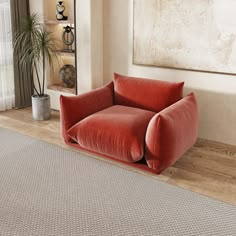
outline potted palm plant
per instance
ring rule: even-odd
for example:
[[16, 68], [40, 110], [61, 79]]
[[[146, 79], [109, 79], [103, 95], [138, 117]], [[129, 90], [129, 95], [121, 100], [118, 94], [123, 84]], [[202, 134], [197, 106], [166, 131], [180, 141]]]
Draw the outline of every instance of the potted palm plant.
[[57, 50], [57, 41], [54, 37], [53, 34], [46, 29], [43, 23], [43, 20], [41, 16], [35, 13], [22, 20], [21, 26], [19, 30], [14, 37], [14, 49], [18, 57], [19, 63], [23, 68], [29, 66], [30, 66], [31, 70], [32, 84], [33, 84], [34, 92], [32, 96], [32, 112], [34, 120], [46, 120], [50, 118], [50, 98], [48, 94], [45, 94], [46, 67], [47, 63], [53, 70], [53, 58], [58, 57]]

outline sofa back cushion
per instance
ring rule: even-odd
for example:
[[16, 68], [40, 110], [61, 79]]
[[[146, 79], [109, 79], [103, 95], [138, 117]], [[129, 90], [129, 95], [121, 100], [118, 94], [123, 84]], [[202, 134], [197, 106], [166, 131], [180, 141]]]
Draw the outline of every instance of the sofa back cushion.
[[158, 112], [171, 105], [181, 99], [183, 95], [183, 88], [184, 82], [177, 83], [164, 81], [140, 78], [124, 76], [114, 73], [114, 81], [115, 103], [117, 105], [121, 105], [139, 108], [149, 110], [154, 112]]

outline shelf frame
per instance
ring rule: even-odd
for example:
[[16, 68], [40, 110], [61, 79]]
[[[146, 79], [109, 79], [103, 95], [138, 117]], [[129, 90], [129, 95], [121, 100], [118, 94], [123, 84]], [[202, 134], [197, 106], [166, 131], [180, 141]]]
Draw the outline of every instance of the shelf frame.
[[[74, 61], [76, 72], [76, 81], [75, 88], [71, 89], [65, 88], [64, 87], [57, 84], [49, 85], [48, 84], [48, 89], [56, 91], [58, 88], [58, 92], [63, 91], [61, 92], [66, 92], [77, 95], [78, 94], [78, 90], [77, 81], [78, 81], [77, 74], [77, 34], [76, 13], [76, 0], [70, 0], [73, 2], [73, 6], [74, 20], [62, 20], [44, 19], [44, 24], [49, 26], [64, 25], [69, 25], [74, 27], [74, 43], [75, 51], [73, 52], [64, 52], [59, 49], [58, 52], [59, 55], [63, 57], [74, 57]], [[72, 90], [76, 92], [69, 91]]]
[[76, 12], [76, 0], [74, 0], [74, 28], [75, 44], [75, 53], [74, 51], [75, 57], [75, 61], [76, 77], [76, 85], [75, 87], [76, 95], [78, 95], [78, 78], [77, 74], [78, 76], [77, 69], [77, 27]]

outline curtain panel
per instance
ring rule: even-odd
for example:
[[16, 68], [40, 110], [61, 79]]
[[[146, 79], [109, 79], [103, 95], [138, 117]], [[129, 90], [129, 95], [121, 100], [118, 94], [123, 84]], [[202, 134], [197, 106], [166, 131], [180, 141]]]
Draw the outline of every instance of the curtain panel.
[[[31, 96], [33, 93], [33, 87], [31, 70], [30, 65], [23, 68], [20, 66], [17, 54], [15, 51], [13, 55], [14, 73], [15, 95], [15, 107], [17, 108], [21, 108], [26, 107], [31, 105]], [[11, 2], [11, 15], [12, 27], [12, 31], [13, 37], [20, 28], [22, 19], [30, 15], [30, 11], [29, 0], [10, 0]]]
[[4, 111], [10, 109], [14, 107], [15, 99], [14, 86], [13, 63], [13, 55], [12, 42], [11, 25], [10, 2], [10, 0], [0, 0], [0, 56], [0, 111]]

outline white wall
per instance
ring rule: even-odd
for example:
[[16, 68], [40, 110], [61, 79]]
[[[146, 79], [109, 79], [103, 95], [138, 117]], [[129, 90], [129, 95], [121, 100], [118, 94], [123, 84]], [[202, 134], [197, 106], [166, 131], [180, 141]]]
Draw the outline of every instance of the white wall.
[[116, 72], [126, 75], [151, 78], [156, 79], [172, 81], [185, 81], [185, 94], [194, 91], [198, 99], [200, 111], [200, 122], [199, 137], [236, 145], [236, 76], [210, 73], [206, 73], [153, 67], [133, 65], [132, 61], [133, 21], [133, 0], [103, 0], [103, 12], [104, 32], [103, 37], [104, 59], [103, 63], [104, 77], [104, 83], [110, 82], [113, 78], [113, 73]]
[[77, 73], [78, 91], [81, 93], [103, 85], [103, 81], [103, 0], [85, 0], [76, 0], [77, 9], [76, 13], [77, 29]]
[[43, 15], [43, 0], [29, 0], [30, 6], [30, 12], [33, 13], [38, 13], [42, 15]]

